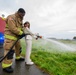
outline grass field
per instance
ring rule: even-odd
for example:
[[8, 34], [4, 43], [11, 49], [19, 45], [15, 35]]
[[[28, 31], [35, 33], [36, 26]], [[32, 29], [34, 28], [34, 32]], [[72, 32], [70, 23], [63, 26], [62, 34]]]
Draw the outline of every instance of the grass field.
[[[34, 39], [33, 44], [31, 58], [39, 68], [47, 72], [48, 73], [50, 74], [48, 75], [76, 75], [76, 53], [74, 52], [67, 51], [63, 50], [66, 48], [63, 49], [56, 47], [57, 46], [53, 44], [53, 43], [45, 41], [40, 40], [36, 41]], [[22, 53], [24, 56], [25, 50], [25, 43], [22, 39], [21, 43], [22, 41], [22, 46], [23, 52]], [[70, 41], [70, 45], [71, 44], [75, 44], [74, 45], [76, 44], [75, 41]], [[67, 43], [69, 42], [69, 41], [65, 40], [67, 41], [63, 40], [62, 41], [62, 42]]]

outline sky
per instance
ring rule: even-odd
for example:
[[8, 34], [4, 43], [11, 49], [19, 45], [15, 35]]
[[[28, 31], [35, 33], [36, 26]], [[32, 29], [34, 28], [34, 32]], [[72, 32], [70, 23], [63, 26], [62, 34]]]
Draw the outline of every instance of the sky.
[[23, 22], [28, 21], [30, 22], [31, 26], [31, 31], [35, 33], [38, 33], [44, 37], [47, 38], [52, 37], [50, 38], [66, 39], [72, 39], [75, 35], [76, 37], [76, 0], [0, 0], [0, 17], [3, 13], [5, 16], [6, 17], [11, 14], [15, 13], [19, 8], [24, 8], [26, 12], [26, 14], [24, 18]]

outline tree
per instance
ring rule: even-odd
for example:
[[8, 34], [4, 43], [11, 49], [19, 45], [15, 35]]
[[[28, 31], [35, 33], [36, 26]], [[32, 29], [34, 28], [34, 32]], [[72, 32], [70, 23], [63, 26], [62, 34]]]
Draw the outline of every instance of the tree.
[[76, 36], [74, 36], [73, 39], [76, 40]]

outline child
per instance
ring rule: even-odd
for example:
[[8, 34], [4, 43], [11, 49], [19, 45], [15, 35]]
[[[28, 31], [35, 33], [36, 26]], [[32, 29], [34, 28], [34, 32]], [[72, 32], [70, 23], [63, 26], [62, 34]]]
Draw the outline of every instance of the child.
[[[27, 20], [24, 24], [24, 33], [26, 34], [30, 34], [25, 36], [26, 44], [26, 50], [25, 61], [27, 65], [31, 65], [35, 63], [31, 61], [30, 56], [32, 48], [32, 37], [35, 37], [37, 40], [39, 38], [39, 35], [37, 38], [37, 35], [32, 33], [30, 30], [30, 24]], [[41, 38], [41, 35], [40, 37]]]

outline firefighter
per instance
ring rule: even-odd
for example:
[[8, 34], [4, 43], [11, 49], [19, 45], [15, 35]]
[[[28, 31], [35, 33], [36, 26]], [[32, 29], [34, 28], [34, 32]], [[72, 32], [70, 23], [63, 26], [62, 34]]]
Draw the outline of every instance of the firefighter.
[[[18, 37], [22, 37], [26, 35], [23, 33], [22, 24], [23, 26], [22, 20], [23, 22], [23, 17], [24, 17], [26, 12], [25, 11], [23, 8], [19, 8], [17, 12], [15, 14], [9, 15], [6, 19], [6, 25], [4, 34], [5, 38], [3, 48], [4, 46], [4, 56], [7, 54], [14, 43], [17, 39]], [[3, 71], [7, 72], [8, 73], [12, 73], [13, 71], [12, 64], [14, 63], [12, 62], [14, 51], [15, 53], [15, 60], [18, 61], [24, 61], [24, 59], [21, 55], [21, 48], [20, 41], [18, 41], [13, 48], [7, 57], [3, 60], [2, 65]]]

